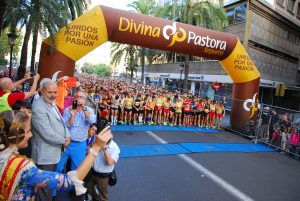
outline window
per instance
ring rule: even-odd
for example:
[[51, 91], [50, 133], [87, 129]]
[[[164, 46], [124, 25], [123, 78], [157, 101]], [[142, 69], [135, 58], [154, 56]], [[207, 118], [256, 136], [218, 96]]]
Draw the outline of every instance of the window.
[[229, 25], [234, 24], [234, 13], [235, 9], [234, 8], [227, 11], [228, 23]]
[[288, 10], [289, 11], [293, 13], [294, 13], [295, 0], [288, 0], [287, 8]]
[[242, 6], [238, 6], [234, 8], [227, 10], [228, 23], [229, 25], [238, 23], [243, 22], [247, 21], [246, 20], [246, 5], [240, 5]]
[[239, 6], [235, 8], [235, 23], [242, 22], [246, 21], [246, 5], [242, 5], [244, 6]]
[[284, 7], [284, 4], [285, 0], [276, 0], [276, 3]]
[[300, 18], [300, 2], [298, 2], [297, 11], [297, 17]]

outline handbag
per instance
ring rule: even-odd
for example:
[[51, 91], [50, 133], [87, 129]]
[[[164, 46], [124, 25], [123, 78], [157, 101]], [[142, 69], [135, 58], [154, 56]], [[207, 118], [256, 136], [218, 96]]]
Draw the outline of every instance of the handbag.
[[114, 170], [110, 173], [109, 174], [109, 181], [108, 182], [110, 186], [112, 186], [116, 185], [117, 181], [117, 176], [115, 170]]

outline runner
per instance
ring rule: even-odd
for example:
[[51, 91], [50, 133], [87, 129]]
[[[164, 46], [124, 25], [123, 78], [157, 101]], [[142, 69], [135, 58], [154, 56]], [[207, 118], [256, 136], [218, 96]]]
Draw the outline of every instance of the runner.
[[125, 124], [127, 124], [131, 125], [132, 115], [132, 109], [134, 100], [133, 99], [131, 92], [130, 91], [125, 99], [124, 104], [125, 109], [124, 110], [125, 114], [124, 121], [125, 119]]

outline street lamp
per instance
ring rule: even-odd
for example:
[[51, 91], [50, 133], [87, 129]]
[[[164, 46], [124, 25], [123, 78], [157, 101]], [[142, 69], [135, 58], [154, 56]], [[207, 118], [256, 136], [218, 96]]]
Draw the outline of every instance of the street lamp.
[[182, 80], [182, 74], [184, 66], [184, 64], [180, 64], [179, 66], [180, 66], [179, 70], [180, 68], [180, 80]]
[[181, 64], [179, 65], [180, 69], [179, 67], [180, 71], [180, 83], [182, 86], [182, 76], [184, 65], [185, 64]]
[[10, 66], [9, 73], [9, 77], [12, 78], [12, 74], [11, 76], [12, 70], [12, 60], [13, 46], [15, 45], [17, 36], [15, 33], [10, 33], [6, 35], [8, 36], [8, 42], [10, 46]]

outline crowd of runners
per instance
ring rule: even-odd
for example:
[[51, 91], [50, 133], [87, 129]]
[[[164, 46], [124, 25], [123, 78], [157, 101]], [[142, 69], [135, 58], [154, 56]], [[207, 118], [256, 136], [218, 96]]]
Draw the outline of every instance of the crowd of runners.
[[212, 100], [208, 97], [204, 97], [194, 96], [190, 94], [177, 91], [171, 91], [160, 88], [142, 85], [137, 83], [132, 83], [110, 78], [99, 78], [95, 76], [82, 74], [78, 76], [81, 86], [90, 97], [98, 106], [98, 118], [104, 118], [108, 120], [112, 126], [118, 124], [127, 125], [153, 125], [186, 126], [190, 127], [190, 126], [207, 128], [220, 129], [222, 125], [222, 119], [225, 114], [224, 100]]

